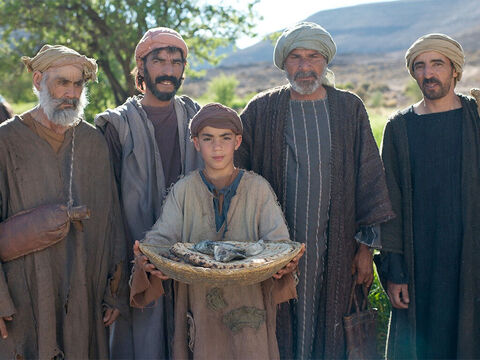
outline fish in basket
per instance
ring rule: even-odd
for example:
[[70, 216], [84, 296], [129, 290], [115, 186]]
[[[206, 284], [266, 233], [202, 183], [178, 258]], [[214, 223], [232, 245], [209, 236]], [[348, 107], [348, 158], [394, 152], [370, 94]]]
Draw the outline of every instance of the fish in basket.
[[154, 245], [140, 244], [140, 249], [158, 269], [171, 278], [180, 282], [189, 284], [202, 282], [217, 286], [236, 285], [248, 285], [261, 282], [269, 278], [291, 261], [301, 251], [301, 244], [290, 240], [280, 241], [267, 241], [261, 240], [253, 242], [226, 241], [222, 242], [206, 240], [195, 244], [179, 242], [168, 249]]

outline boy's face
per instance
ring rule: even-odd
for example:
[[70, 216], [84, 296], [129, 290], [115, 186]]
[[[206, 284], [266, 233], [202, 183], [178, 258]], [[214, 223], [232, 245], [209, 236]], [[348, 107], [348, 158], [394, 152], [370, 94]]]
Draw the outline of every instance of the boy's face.
[[205, 164], [205, 169], [210, 172], [214, 171], [219, 172], [223, 170], [228, 170], [233, 168], [233, 161], [234, 151], [237, 150], [241, 143], [242, 139], [242, 135], [235, 135], [231, 129], [218, 129], [210, 126], [206, 126], [199, 132], [198, 137], [194, 137], [193, 140], [196, 150], [200, 152]]

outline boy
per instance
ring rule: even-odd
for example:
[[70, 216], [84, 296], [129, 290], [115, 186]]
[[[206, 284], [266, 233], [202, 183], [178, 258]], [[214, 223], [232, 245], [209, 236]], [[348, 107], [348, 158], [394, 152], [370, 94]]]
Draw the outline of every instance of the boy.
[[[205, 166], [203, 170], [193, 172], [176, 183], [167, 197], [160, 217], [143, 242], [147, 244], [170, 245], [179, 242], [199, 242], [206, 239], [220, 241], [224, 240], [235, 241], [280, 240], [290, 239], [281, 210], [267, 181], [260, 176], [234, 167], [233, 155], [242, 142], [242, 123], [236, 112], [220, 104], [208, 104], [190, 121], [191, 136], [197, 151], [201, 153]], [[192, 357], [214, 359], [279, 359], [278, 347], [275, 334], [276, 319], [276, 305], [295, 297], [296, 291], [292, 274], [303, 251], [298, 256], [271, 278], [261, 283], [247, 286], [228, 286], [220, 288], [204, 284], [189, 285], [175, 282], [174, 289], [175, 295], [173, 357], [182, 359]], [[163, 273], [155, 269], [140, 252], [138, 240], [134, 246], [136, 261], [132, 278], [131, 306], [142, 307], [163, 294], [162, 280], [168, 279]]]

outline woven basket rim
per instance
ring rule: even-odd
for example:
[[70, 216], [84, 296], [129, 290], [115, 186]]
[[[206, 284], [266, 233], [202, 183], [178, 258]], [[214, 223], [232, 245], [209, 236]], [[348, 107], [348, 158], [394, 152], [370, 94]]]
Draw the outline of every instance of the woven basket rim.
[[288, 240], [288, 241], [271, 242], [277, 244], [284, 243], [292, 247], [288, 252], [277, 259], [270, 260], [262, 264], [252, 264], [248, 267], [231, 269], [224, 269], [206, 268], [172, 260], [161, 255], [155, 249], [163, 248], [165, 247], [148, 244], [140, 244], [140, 249], [159, 270], [169, 277], [177, 281], [189, 284], [200, 282], [218, 286], [235, 285], [249, 285], [261, 282], [268, 279], [292, 260], [301, 251], [301, 243]]

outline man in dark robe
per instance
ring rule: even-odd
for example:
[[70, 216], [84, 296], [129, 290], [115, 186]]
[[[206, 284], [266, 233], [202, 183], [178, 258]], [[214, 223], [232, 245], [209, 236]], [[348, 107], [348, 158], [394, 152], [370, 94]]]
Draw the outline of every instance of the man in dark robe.
[[[78, 359], [109, 358], [107, 327], [113, 323], [121, 311], [127, 310], [127, 283], [124, 268], [126, 251], [123, 238], [121, 214], [106, 142], [98, 130], [83, 120], [83, 110], [87, 103], [85, 82], [96, 79], [96, 62], [66, 47], [45, 45], [34, 58], [22, 57], [29, 71], [33, 71], [33, 85], [39, 100], [39, 105], [23, 114], [3, 123], [0, 127], [0, 304], [0, 359]], [[44, 226], [63, 216], [67, 222], [59, 226]], [[81, 214], [76, 214], [80, 205], [89, 210]], [[48, 210], [58, 204], [55, 212]]]
[[480, 120], [474, 99], [455, 93], [455, 85], [461, 79], [464, 63], [464, 55], [461, 44], [444, 34], [428, 34], [418, 39], [406, 52], [406, 62], [408, 70], [422, 91], [423, 100], [395, 114], [386, 125], [382, 148], [389, 192], [396, 218], [382, 226], [382, 276], [393, 308], [387, 351], [388, 358], [429, 359], [480, 358], [480, 269], [478, 265], [480, 226]]
[[[189, 138], [188, 123], [201, 107], [187, 96], [175, 96], [183, 81], [188, 52], [187, 45], [179, 33], [169, 28], [160, 27], [148, 30], [137, 45], [135, 53], [137, 88], [143, 95], [131, 97], [122, 105], [114, 109], [109, 109], [95, 117], [95, 123], [103, 132], [109, 146], [125, 219], [125, 228], [129, 260], [133, 259], [133, 242], [144, 238], [158, 218], [166, 192], [179, 177], [195, 169], [201, 164], [201, 160]], [[166, 295], [143, 309], [132, 308], [129, 314], [123, 314], [114, 325], [111, 337], [111, 358], [150, 359], [169, 358], [171, 340], [173, 333], [173, 302], [171, 288], [171, 281], [165, 284]]]
[[369, 286], [373, 279], [373, 270], [371, 248], [379, 245], [379, 224], [393, 217], [387, 192], [382, 164], [363, 103], [355, 94], [334, 88], [333, 73], [326, 67], [335, 56], [336, 47], [329, 33], [319, 25], [312, 23], [300, 23], [284, 32], [277, 41], [274, 53], [274, 64], [285, 72], [290, 85], [272, 89], [258, 95], [248, 104], [241, 116], [244, 127], [244, 140], [237, 153], [236, 161], [239, 166], [259, 173], [270, 182], [283, 208], [292, 240], [306, 244], [306, 252], [299, 264], [298, 302], [282, 306], [277, 315], [277, 335], [282, 358], [345, 358], [346, 354], [342, 317], [347, 311], [353, 273], [357, 275], [357, 283]]

